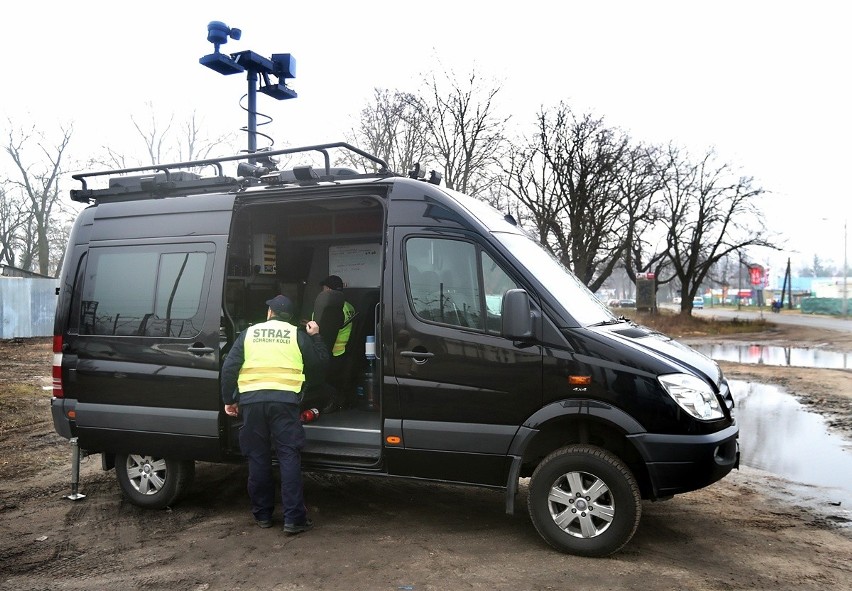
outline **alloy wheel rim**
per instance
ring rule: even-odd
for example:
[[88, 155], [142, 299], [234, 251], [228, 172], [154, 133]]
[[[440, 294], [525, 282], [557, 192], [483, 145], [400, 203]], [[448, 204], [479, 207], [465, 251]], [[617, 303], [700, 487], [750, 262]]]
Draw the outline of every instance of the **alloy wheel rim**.
[[554, 522], [563, 532], [574, 537], [587, 539], [596, 537], [602, 534], [610, 527], [615, 516], [615, 501], [612, 493], [604, 481], [591, 473], [578, 471], [564, 474], [558, 477], [550, 488], [547, 500], [548, 510]]
[[166, 462], [164, 458], [155, 458], [151, 456], [129, 455], [127, 461], [127, 474], [130, 482], [134, 489], [141, 494], [146, 495], [152, 495], [157, 493], [162, 489], [165, 484], [166, 474]]

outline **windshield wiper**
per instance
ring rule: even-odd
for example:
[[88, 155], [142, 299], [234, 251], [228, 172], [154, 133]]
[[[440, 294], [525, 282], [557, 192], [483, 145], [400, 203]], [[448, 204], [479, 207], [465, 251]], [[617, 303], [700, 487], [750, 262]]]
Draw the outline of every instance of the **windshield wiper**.
[[623, 322], [631, 322], [626, 318], [624, 316], [620, 316], [620, 317], [608, 320], [601, 321], [588, 326], [593, 327], [604, 326], [608, 325], [619, 324]]

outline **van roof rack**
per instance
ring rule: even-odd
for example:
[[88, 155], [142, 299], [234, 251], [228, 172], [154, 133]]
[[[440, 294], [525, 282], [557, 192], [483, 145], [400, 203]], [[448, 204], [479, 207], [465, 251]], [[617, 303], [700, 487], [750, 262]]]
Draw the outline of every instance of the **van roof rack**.
[[[69, 194], [74, 202], [89, 203], [93, 200], [125, 200], [183, 195], [238, 189], [250, 185], [270, 184], [283, 185], [290, 184], [307, 185], [344, 179], [365, 178], [383, 178], [397, 175], [388, 169], [387, 161], [344, 142], [330, 143], [276, 150], [269, 150], [218, 158], [73, 174], [72, 178], [82, 183], [82, 189], [72, 189]], [[380, 169], [374, 173], [360, 173], [348, 168], [331, 167], [328, 149], [345, 149], [378, 165]], [[278, 170], [271, 156], [319, 151], [323, 155], [324, 165], [321, 174], [310, 166], [295, 167], [291, 170]], [[105, 189], [88, 189], [87, 179], [108, 175], [120, 175], [109, 179], [109, 186]], [[224, 176], [222, 165], [226, 162], [238, 162], [237, 177]], [[199, 174], [181, 169], [209, 167], [215, 167], [217, 175], [205, 177]], [[139, 175], [127, 176], [132, 173], [147, 173]]]

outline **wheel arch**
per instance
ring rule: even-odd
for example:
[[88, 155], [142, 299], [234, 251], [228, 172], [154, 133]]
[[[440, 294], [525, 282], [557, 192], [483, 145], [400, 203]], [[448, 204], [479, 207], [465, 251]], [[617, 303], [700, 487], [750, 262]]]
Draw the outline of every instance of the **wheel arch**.
[[564, 400], [545, 406], [527, 420], [513, 442], [511, 455], [521, 458], [519, 477], [529, 477], [544, 458], [557, 449], [574, 444], [590, 444], [609, 451], [624, 461], [634, 475], [643, 498], [653, 498], [654, 494], [651, 478], [641, 450], [634, 445], [629, 435], [646, 432], [644, 428], [632, 417], [620, 409], [597, 400]]

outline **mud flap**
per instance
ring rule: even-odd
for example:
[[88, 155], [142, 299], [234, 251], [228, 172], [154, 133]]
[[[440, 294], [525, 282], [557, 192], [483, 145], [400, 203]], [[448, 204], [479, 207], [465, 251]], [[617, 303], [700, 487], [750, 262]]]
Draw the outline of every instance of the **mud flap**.
[[511, 463], [507, 480], [505, 503], [506, 513], [508, 515], [514, 515], [515, 498], [517, 494], [520, 469], [521, 469], [522, 458], [519, 456], [511, 456]]

